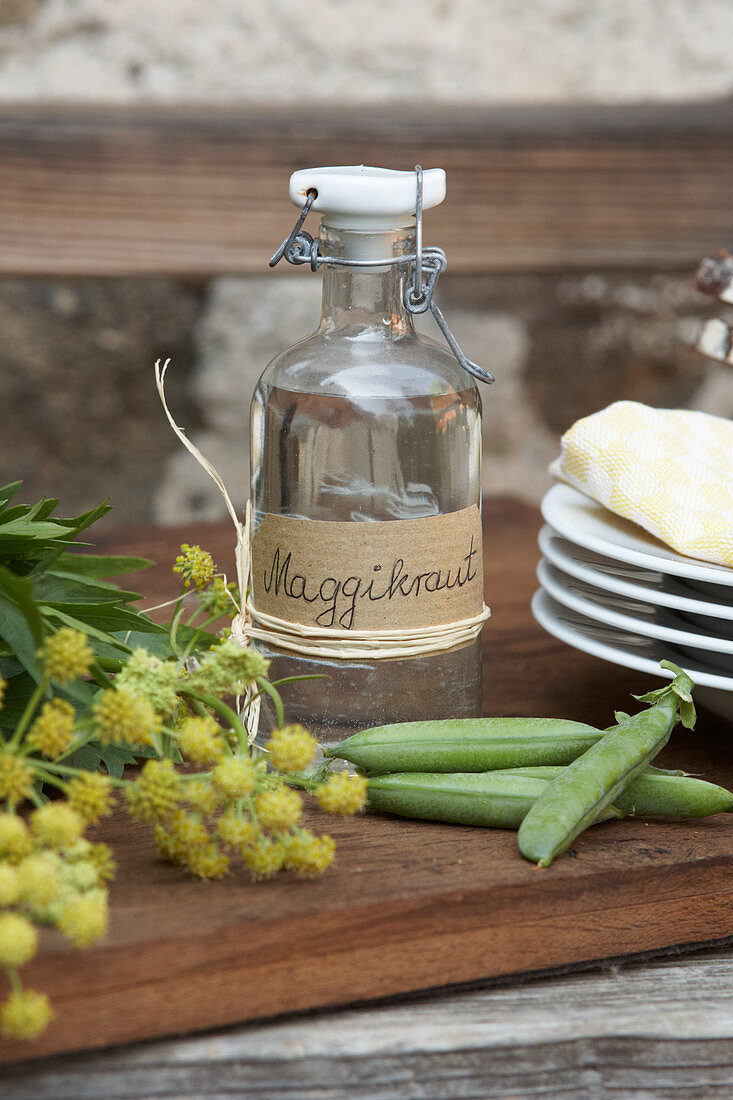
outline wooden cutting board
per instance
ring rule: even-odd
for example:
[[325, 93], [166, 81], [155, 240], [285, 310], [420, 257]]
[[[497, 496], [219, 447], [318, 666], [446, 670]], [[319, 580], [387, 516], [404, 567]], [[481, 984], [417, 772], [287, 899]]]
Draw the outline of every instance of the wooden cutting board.
[[[337, 864], [320, 879], [306, 883], [282, 874], [276, 881], [252, 886], [242, 873], [218, 883], [198, 884], [158, 859], [147, 829], [118, 816], [95, 831], [114, 848], [120, 867], [111, 898], [112, 925], [106, 943], [83, 952], [71, 950], [55, 931], [44, 933], [40, 955], [26, 970], [28, 984], [50, 993], [58, 1015], [46, 1034], [34, 1045], [4, 1042], [0, 1051], [2, 1061], [194, 1031], [307, 1008], [334, 1005], [725, 937], [733, 934], [733, 814], [690, 823], [608, 822], [586, 833], [565, 856], [543, 871], [520, 858], [513, 833], [367, 816], [356, 820], [327, 819], [314, 812], [312, 826], [330, 831], [337, 841]], [[485, 631], [485, 714], [560, 715], [604, 726], [617, 708], [631, 707], [630, 692], [648, 689], [648, 679], [573, 651], [548, 636], [530, 619], [529, 600], [535, 585], [537, 512], [510, 501], [489, 501], [485, 510], [487, 600], [495, 612]], [[148, 554], [162, 564], [145, 579], [146, 595], [157, 598], [171, 592], [168, 571], [181, 538], [209, 546], [224, 565], [232, 558], [229, 528], [219, 525], [209, 528], [112, 534], [99, 549]], [[733, 786], [733, 729], [701, 710], [697, 733], [677, 732], [663, 757], [666, 762]]]

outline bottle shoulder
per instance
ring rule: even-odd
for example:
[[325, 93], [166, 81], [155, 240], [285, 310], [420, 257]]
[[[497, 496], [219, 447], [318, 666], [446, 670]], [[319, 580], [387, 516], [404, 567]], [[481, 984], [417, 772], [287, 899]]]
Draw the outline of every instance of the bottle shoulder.
[[272, 359], [260, 378], [260, 385], [299, 392], [348, 397], [359, 396], [375, 397], [436, 395], [476, 388], [473, 378], [462, 368], [449, 350], [439, 343], [416, 333], [409, 333], [397, 339], [380, 338], [378, 333], [355, 330], [353, 334], [341, 330], [336, 334], [318, 331], [287, 347]]

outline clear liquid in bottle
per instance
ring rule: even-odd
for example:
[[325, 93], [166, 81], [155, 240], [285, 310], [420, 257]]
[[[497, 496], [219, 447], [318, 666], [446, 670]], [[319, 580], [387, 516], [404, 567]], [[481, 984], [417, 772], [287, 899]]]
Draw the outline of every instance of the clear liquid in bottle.
[[[410, 265], [398, 263], [374, 270], [327, 265], [324, 272], [323, 313], [319, 330], [277, 356], [263, 374], [252, 400], [251, 439], [253, 534], [267, 515], [356, 524], [368, 541], [370, 524], [442, 516], [480, 505], [481, 473], [481, 406], [476, 384], [446, 348], [417, 334], [403, 303]], [[336, 743], [356, 730], [388, 722], [481, 715], [481, 644], [479, 638], [445, 652], [398, 659], [329, 659], [298, 655], [258, 644], [273, 661], [272, 678], [319, 674], [326, 678], [302, 681], [281, 688], [287, 721], [300, 721], [317, 735], [323, 748]], [[323, 224], [320, 244], [331, 255], [397, 256], [414, 252], [416, 235], [408, 228], [367, 233]], [[260, 725], [264, 733], [274, 720], [266, 710]], [[318, 539], [318, 523], [313, 524], [313, 538]]]

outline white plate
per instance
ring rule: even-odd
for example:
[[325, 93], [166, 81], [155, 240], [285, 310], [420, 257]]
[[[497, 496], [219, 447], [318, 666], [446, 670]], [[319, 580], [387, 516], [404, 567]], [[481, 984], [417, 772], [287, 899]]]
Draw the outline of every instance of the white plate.
[[705, 600], [695, 598], [683, 583], [656, 570], [643, 570], [639, 567], [625, 566], [574, 544], [545, 524], [538, 535], [539, 547], [545, 558], [562, 571], [597, 588], [642, 601], [688, 613], [733, 620], [733, 591], [720, 587], [721, 599]]
[[556, 603], [546, 592], [538, 590], [533, 597], [531, 607], [535, 619], [548, 633], [576, 649], [623, 667], [645, 672], [662, 679], [669, 679], [671, 675], [660, 668], [659, 661], [666, 658], [686, 669], [698, 688], [694, 694], [697, 701], [719, 714], [733, 721], [733, 677], [720, 675], [677, 654], [666, 644], [634, 635], [629, 641], [623, 633], [589, 620]]
[[541, 585], [554, 600], [596, 622], [614, 627], [622, 631], [667, 642], [680, 647], [706, 650], [713, 654], [731, 654], [730, 670], [733, 674], [733, 639], [685, 630], [671, 613], [662, 609], [658, 610], [650, 604], [631, 601], [626, 597], [610, 595], [590, 588], [582, 582], [566, 575], [543, 559], [537, 567], [537, 576]]
[[558, 483], [550, 489], [543, 499], [541, 507], [545, 521], [573, 543], [615, 560], [673, 575], [733, 587], [733, 569], [687, 558], [676, 553], [635, 524], [618, 516], [571, 486]]

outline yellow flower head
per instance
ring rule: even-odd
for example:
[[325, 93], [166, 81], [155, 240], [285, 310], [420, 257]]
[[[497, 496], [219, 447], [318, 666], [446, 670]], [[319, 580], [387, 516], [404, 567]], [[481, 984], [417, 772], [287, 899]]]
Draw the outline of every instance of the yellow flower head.
[[212, 556], [197, 545], [192, 546], [184, 542], [181, 546], [181, 554], [177, 557], [172, 571], [182, 576], [185, 588], [194, 585], [198, 589], [204, 587], [214, 577], [215, 567]]
[[218, 762], [222, 757], [224, 750], [220, 727], [211, 716], [193, 716], [187, 718], [176, 734], [178, 746], [183, 756], [195, 764], [205, 765]]
[[205, 827], [196, 815], [179, 810], [172, 815], [168, 827], [168, 832], [178, 847], [187, 853], [194, 848], [206, 845], [210, 838]]
[[19, 885], [19, 892], [24, 902], [33, 910], [40, 910], [45, 909], [55, 901], [58, 896], [61, 886], [61, 879], [54, 861], [44, 854], [36, 854], [26, 858], [18, 865], [17, 870]]
[[257, 881], [273, 877], [282, 868], [286, 854], [286, 850], [283, 844], [278, 840], [260, 835], [252, 845], [243, 849], [242, 855], [245, 863], [250, 871], [252, 878]]
[[33, 812], [30, 819], [30, 826], [33, 834], [43, 847], [56, 848], [73, 845], [82, 835], [84, 828], [84, 821], [80, 814], [65, 802], [57, 801], [44, 805]]
[[65, 684], [87, 674], [94, 660], [94, 654], [85, 634], [69, 627], [62, 627], [59, 631], [49, 637], [37, 655], [47, 676], [54, 679], [60, 684]]
[[302, 803], [300, 795], [295, 791], [286, 786], [282, 785], [277, 788], [264, 791], [255, 797], [255, 809], [259, 823], [270, 830], [288, 830], [298, 823], [302, 815]]
[[98, 772], [84, 771], [70, 780], [66, 789], [67, 799], [72, 808], [77, 811], [87, 823], [97, 823], [101, 817], [111, 813], [113, 792], [110, 777]]
[[253, 790], [256, 776], [255, 768], [251, 760], [247, 757], [230, 757], [218, 764], [212, 771], [212, 778], [214, 786], [223, 794], [232, 799], [245, 797]]
[[47, 757], [53, 759], [70, 747], [74, 734], [75, 712], [73, 706], [66, 700], [55, 698], [44, 704], [28, 733], [28, 740], [33, 747]]
[[0, 857], [7, 857], [13, 860], [18, 860], [29, 854], [33, 846], [32, 840], [25, 823], [18, 814], [7, 812], [0, 812]]
[[329, 777], [326, 783], [318, 786], [315, 793], [320, 806], [327, 814], [350, 815], [363, 810], [366, 804], [368, 782], [365, 777], [342, 772], [333, 774]]
[[163, 660], [141, 647], [136, 647], [115, 679], [117, 689], [124, 688], [136, 696], [147, 700], [157, 714], [167, 716], [177, 708], [179, 701], [175, 689], [179, 679], [179, 673], [175, 662]]
[[171, 760], [147, 760], [139, 779], [126, 792], [129, 812], [136, 820], [148, 822], [160, 821], [170, 816], [176, 808], [182, 796], [182, 781]]
[[132, 694], [129, 690], [123, 687], [110, 689], [104, 692], [97, 698], [92, 706], [92, 710], [97, 726], [97, 734], [102, 743], [125, 744], [137, 747], [152, 746], [154, 735], [160, 725], [160, 719], [149, 702]]
[[37, 948], [37, 933], [35, 928], [29, 920], [17, 913], [8, 912], [0, 914], [0, 965], [16, 967], [22, 967], [35, 955]]
[[64, 879], [66, 885], [79, 892], [86, 892], [100, 885], [99, 877], [97, 868], [93, 861], [87, 859], [76, 861], [66, 865]]
[[2, 707], [4, 700], [5, 692], [7, 688], [7, 682], [4, 678], [0, 677], [0, 708]]
[[258, 827], [248, 817], [242, 816], [232, 809], [225, 812], [218, 822], [217, 831], [219, 838], [227, 845], [238, 848], [252, 844], [255, 840], [259, 832]]
[[319, 837], [315, 836], [306, 830], [300, 830], [298, 834], [288, 838], [286, 844], [286, 857], [285, 866], [304, 877], [310, 877], [323, 873], [333, 861], [335, 853], [335, 842], [331, 837], [325, 834]]
[[220, 879], [227, 874], [229, 867], [229, 857], [215, 845], [211, 843], [202, 847], [193, 848], [185, 855], [185, 863], [193, 874], [200, 878], [205, 880]]
[[100, 884], [108, 881], [112, 879], [116, 873], [117, 865], [112, 855], [112, 852], [108, 845], [100, 842], [91, 845], [88, 858], [95, 866], [97, 873], [97, 879]]
[[270, 662], [255, 650], [251, 648], [244, 648], [232, 639], [226, 639], [214, 647], [201, 657], [200, 666], [191, 678], [191, 685], [195, 688], [217, 695], [229, 694], [234, 695], [242, 694], [257, 678], [266, 675]]
[[305, 769], [312, 761], [317, 748], [317, 741], [301, 724], [291, 724], [273, 732], [265, 747], [269, 752], [269, 758], [272, 765], [285, 774], [291, 774]]
[[185, 789], [185, 801], [191, 806], [206, 816], [212, 815], [219, 805], [223, 797], [221, 793], [213, 784], [202, 779], [194, 779], [186, 782]]
[[199, 598], [202, 606], [212, 617], [226, 615], [233, 616], [241, 604], [241, 596], [235, 583], [226, 583], [221, 576], [215, 576], [207, 589], [201, 592]]
[[12, 807], [30, 796], [33, 786], [33, 770], [20, 758], [5, 752], [0, 757], [0, 801], [5, 801]]
[[27, 989], [13, 991], [0, 1007], [0, 1027], [5, 1037], [23, 1040], [33, 1040], [44, 1031], [54, 1015], [46, 994]]
[[15, 867], [8, 863], [4, 862], [0, 864], [0, 908], [5, 908], [15, 903], [19, 896], [20, 888], [18, 873]]
[[70, 901], [61, 912], [58, 922], [58, 926], [62, 933], [77, 947], [83, 948], [102, 938], [106, 934], [108, 926], [108, 913], [106, 891], [96, 890], [81, 895]]

